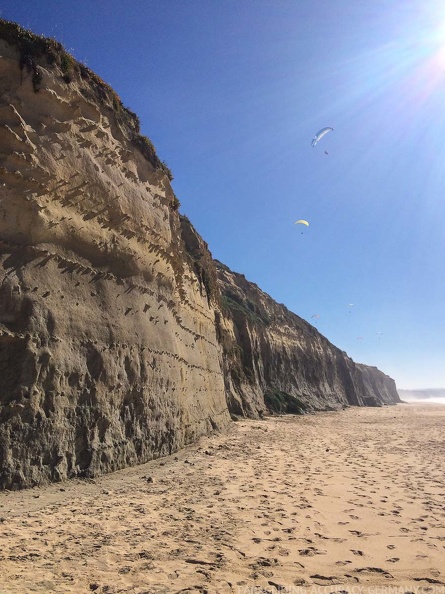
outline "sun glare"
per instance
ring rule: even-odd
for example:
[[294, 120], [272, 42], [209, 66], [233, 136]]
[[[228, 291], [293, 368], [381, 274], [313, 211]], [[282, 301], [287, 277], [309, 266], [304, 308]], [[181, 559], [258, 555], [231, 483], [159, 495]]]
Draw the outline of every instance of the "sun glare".
[[414, 28], [412, 22], [408, 35], [400, 37], [397, 64], [399, 71], [399, 76], [403, 71], [405, 75], [405, 87], [407, 95], [412, 99], [417, 107], [437, 98], [445, 88], [445, 21], [443, 17], [443, 9], [441, 9], [440, 19], [433, 19], [431, 13], [427, 22], [419, 19], [418, 27]]
[[440, 25], [427, 36], [426, 42], [431, 45], [432, 55], [432, 62], [434, 62], [435, 66], [441, 69], [445, 69], [445, 20], [443, 20]]

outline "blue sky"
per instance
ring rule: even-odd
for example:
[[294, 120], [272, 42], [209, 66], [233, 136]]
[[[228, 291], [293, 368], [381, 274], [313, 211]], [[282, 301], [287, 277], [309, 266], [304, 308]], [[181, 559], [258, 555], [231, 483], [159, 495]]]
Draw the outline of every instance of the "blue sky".
[[[181, 212], [187, 215], [208, 244], [213, 256], [249, 278], [280, 303], [315, 325], [321, 333], [357, 361], [376, 366], [396, 380], [398, 388], [445, 388], [445, 3], [441, 0], [130, 0], [38, 0], [1, 1], [0, 16], [60, 41], [77, 59], [87, 64], [117, 91], [124, 104], [140, 116], [143, 133], [149, 136], [174, 174], [173, 187], [181, 203]], [[310, 144], [315, 132], [326, 125], [335, 128], [313, 149]], [[300, 217], [309, 221], [309, 228], [293, 224]]]

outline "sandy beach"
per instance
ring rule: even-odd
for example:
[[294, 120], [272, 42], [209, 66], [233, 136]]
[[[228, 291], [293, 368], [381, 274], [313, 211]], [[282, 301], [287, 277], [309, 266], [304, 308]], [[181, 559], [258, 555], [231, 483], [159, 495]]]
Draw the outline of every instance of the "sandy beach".
[[0, 593], [54, 592], [59, 593], [230, 593], [235, 594], [316, 592], [357, 594], [371, 592], [445, 592], [445, 405], [406, 404], [378, 409], [351, 408], [345, 411], [295, 417], [278, 417], [234, 422], [228, 432], [207, 437], [175, 455], [93, 480], [79, 480], [18, 492], [0, 492]]

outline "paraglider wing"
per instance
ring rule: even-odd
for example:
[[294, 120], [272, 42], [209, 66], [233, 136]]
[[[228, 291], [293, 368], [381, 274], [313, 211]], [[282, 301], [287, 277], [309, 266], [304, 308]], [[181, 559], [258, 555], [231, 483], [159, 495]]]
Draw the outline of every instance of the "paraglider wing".
[[295, 224], [302, 224], [308, 226], [309, 226], [309, 223], [305, 220], [300, 220], [302, 219], [295, 221]]
[[312, 147], [315, 147], [316, 145], [320, 140], [324, 136], [329, 132], [335, 130], [331, 127], [325, 127], [318, 131], [313, 138], [311, 144]]

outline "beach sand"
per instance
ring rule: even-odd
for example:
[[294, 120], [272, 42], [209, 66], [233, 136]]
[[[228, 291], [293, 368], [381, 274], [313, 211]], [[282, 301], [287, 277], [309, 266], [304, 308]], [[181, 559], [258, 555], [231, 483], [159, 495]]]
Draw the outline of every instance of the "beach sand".
[[76, 480], [19, 492], [0, 492], [0, 593], [57, 592], [84, 593], [229, 593], [233, 594], [317, 592], [324, 593], [445, 593], [445, 405], [406, 404], [378, 409], [351, 408], [344, 411], [296, 417], [289, 416], [234, 422], [227, 433], [212, 435], [170, 457], [92, 480]]

